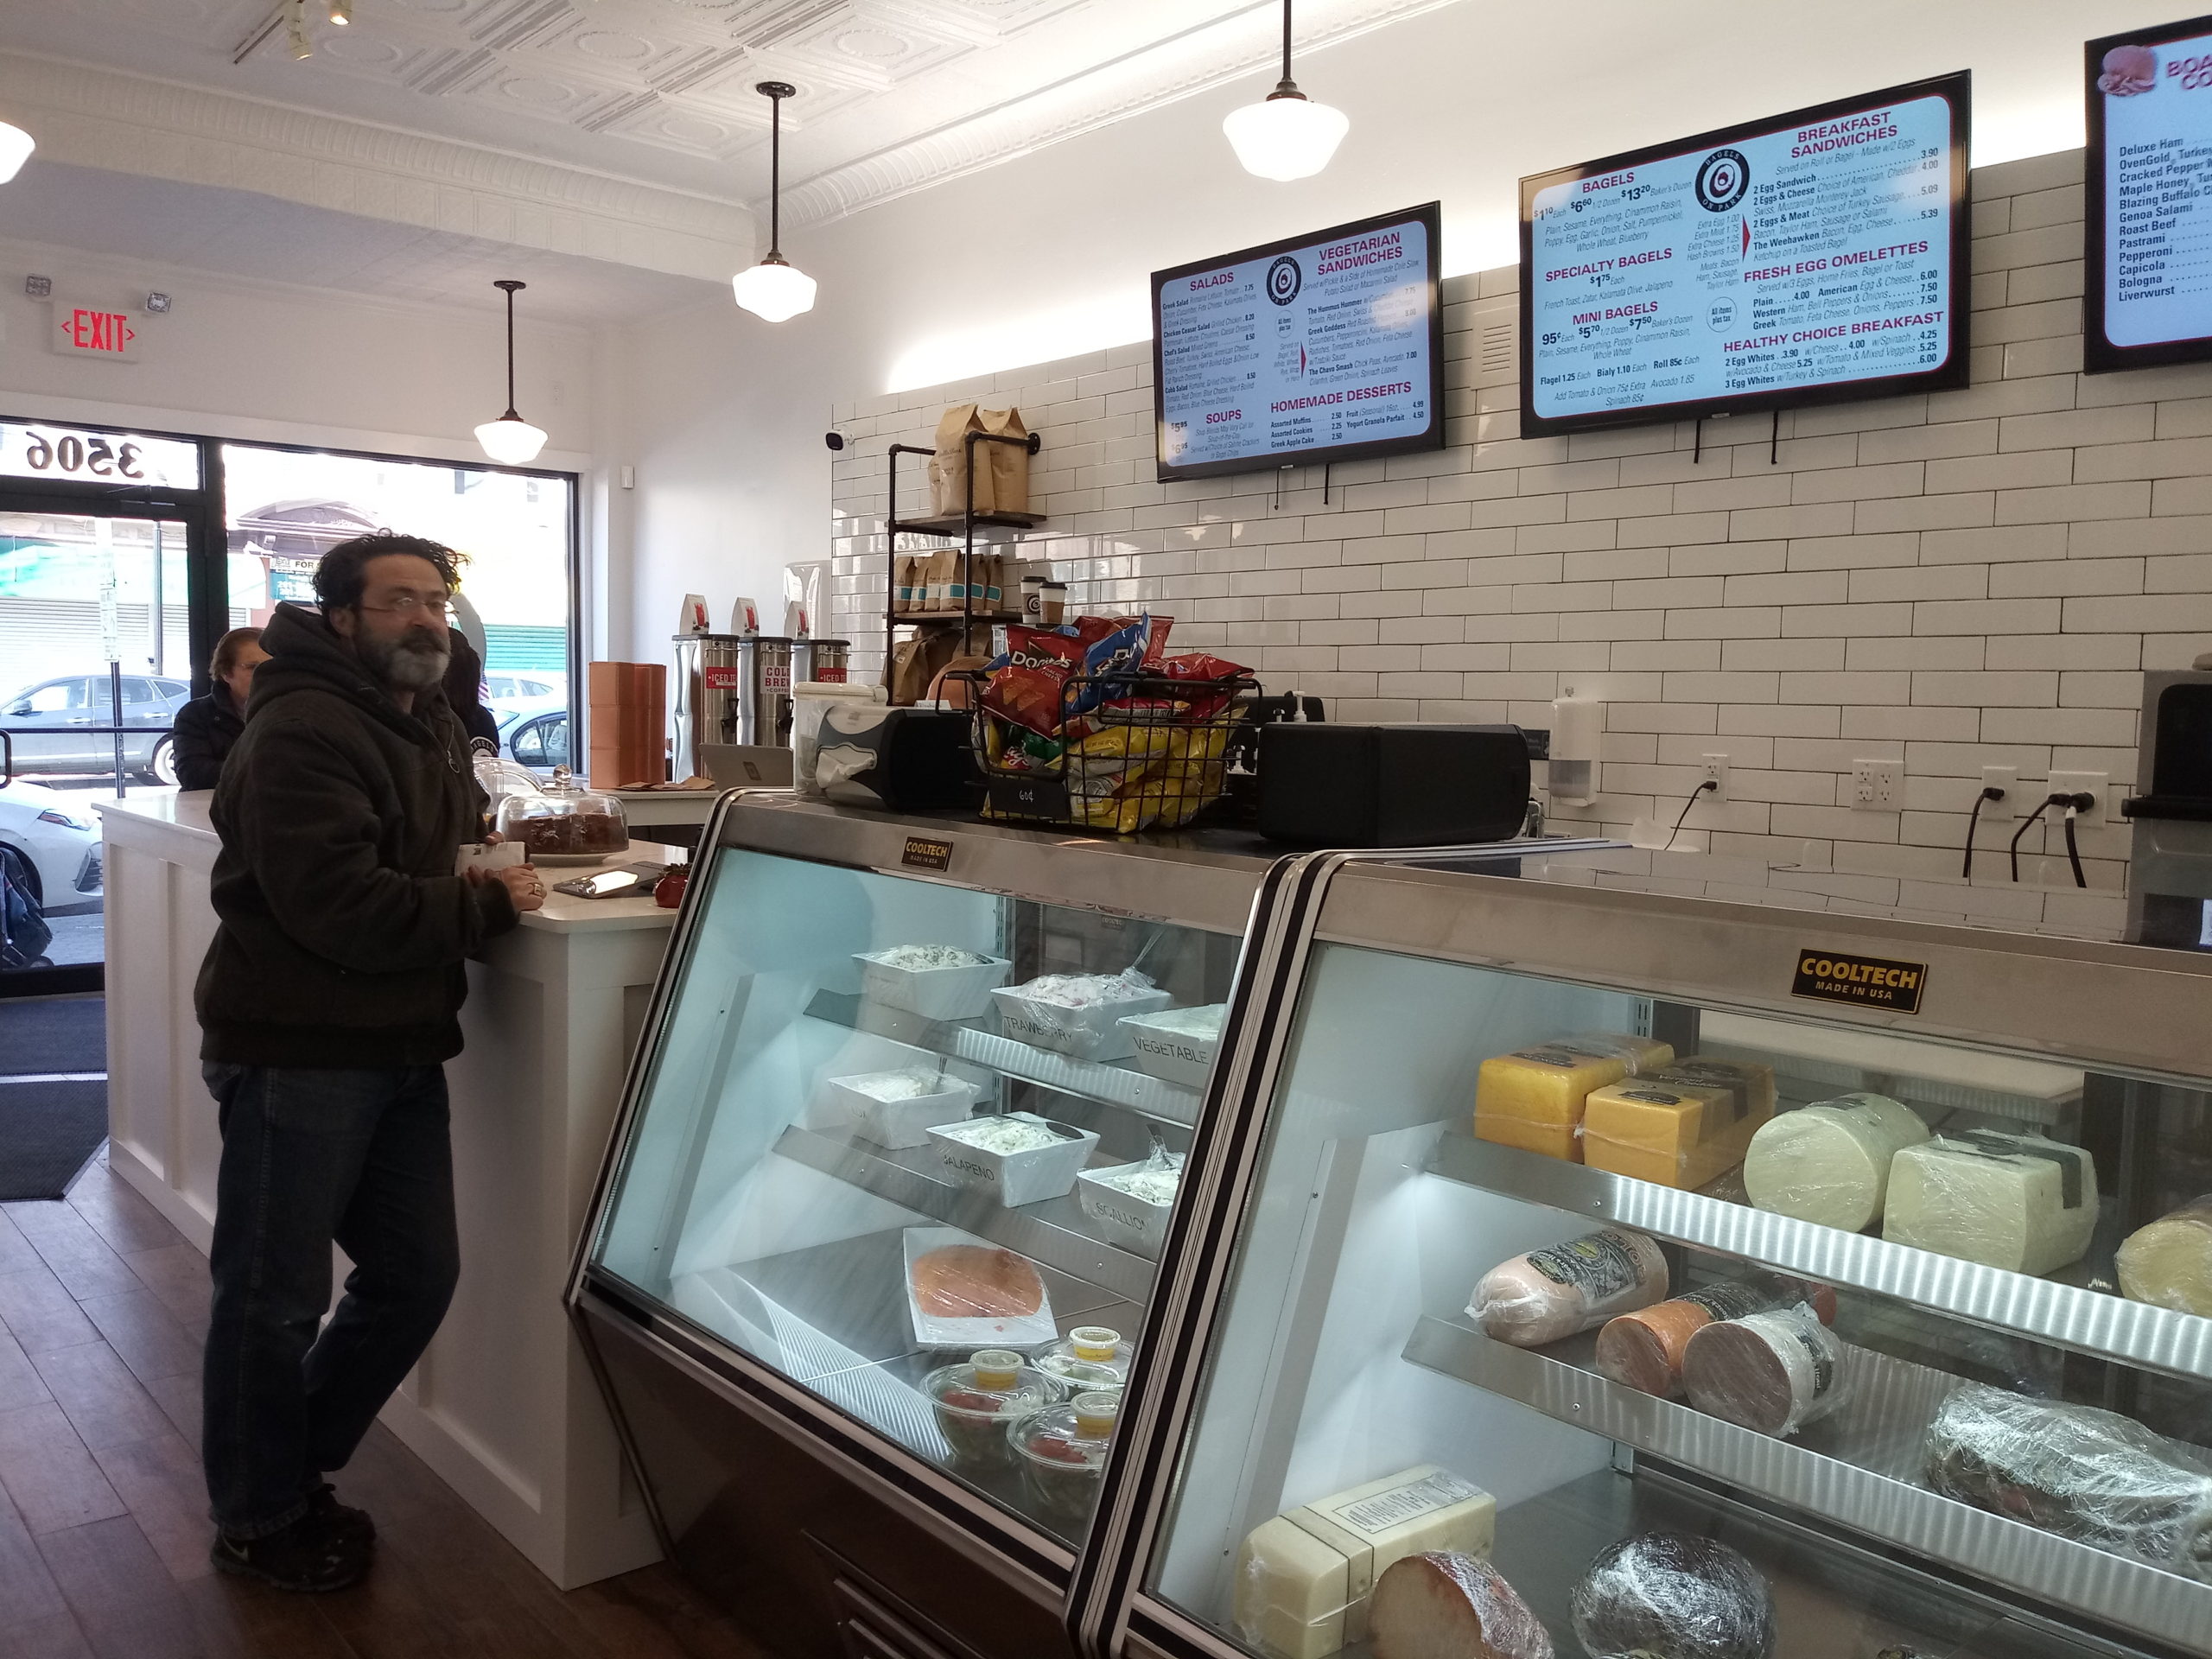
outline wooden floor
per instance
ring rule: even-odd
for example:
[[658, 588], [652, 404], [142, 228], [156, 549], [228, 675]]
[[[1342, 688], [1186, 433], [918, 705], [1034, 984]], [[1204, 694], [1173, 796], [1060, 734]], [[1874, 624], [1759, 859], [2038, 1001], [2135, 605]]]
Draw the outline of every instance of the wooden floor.
[[380, 1425], [338, 1480], [341, 1497], [372, 1511], [379, 1529], [376, 1565], [362, 1586], [327, 1597], [291, 1596], [216, 1574], [207, 1560], [211, 1535], [198, 1459], [199, 1360], [208, 1304], [206, 1260], [102, 1160], [81, 1176], [66, 1201], [0, 1205], [0, 1651], [11, 1659], [766, 1659], [668, 1567], [658, 1566], [564, 1594], [554, 1587]]

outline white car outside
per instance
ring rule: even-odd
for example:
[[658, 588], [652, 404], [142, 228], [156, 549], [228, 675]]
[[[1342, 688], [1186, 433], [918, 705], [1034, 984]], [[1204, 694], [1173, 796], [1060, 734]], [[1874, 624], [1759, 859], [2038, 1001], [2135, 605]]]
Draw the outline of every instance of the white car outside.
[[101, 838], [98, 819], [81, 793], [68, 793], [35, 784], [15, 780], [0, 790], [0, 842], [12, 847], [30, 864], [40, 889], [37, 898], [48, 914], [99, 903], [103, 893]]

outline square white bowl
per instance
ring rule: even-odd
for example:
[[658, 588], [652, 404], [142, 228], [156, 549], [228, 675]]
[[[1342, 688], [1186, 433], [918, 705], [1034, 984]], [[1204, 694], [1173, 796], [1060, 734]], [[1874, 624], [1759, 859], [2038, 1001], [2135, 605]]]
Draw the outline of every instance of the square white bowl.
[[913, 1149], [929, 1144], [926, 1130], [933, 1127], [950, 1124], [968, 1117], [982, 1091], [976, 1084], [952, 1074], [944, 1074], [936, 1092], [896, 1100], [883, 1100], [858, 1086], [882, 1077], [901, 1074], [897, 1071], [867, 1073], [823, 1080], [821, 1091], [824, 1102], [840, 1113], [858, 1135], [889, 1149]]
[[[960, 1135], [963, 1128], [988, 1120], [971, 1118], [963, 1122], [934, 1126], [925, 1131], [930, 1142], [936, 1146], [948, 1176], [958, 1185], [990, 1193], [1002, 1206], [1012, 1208], [1067, 1195], [1099, 1138], [1097, 1134], [1053, 1122], [1053, 1128], [1069, 1132], [1069, 1136], [1049, 1146], [1016, 1153], [998, 1154], [974, 1145]], [[1006, 1114], [1007, 1117], [1049, 1123], [1032, 1114]]]
[[1010, 962], [989, 957], [978, 965], [927, 969], [903, 969], [872, 960], [869, 953], [855, 957], [861, 969], [862, 998], [937, 1020], [957, 1020], [979, 1017], [988, 1011], [988, 992], [1003, 983], [1013, 965]]
[[[1173, 1011], [1162, 1010], [1158, 1013], [1122, 1016], [1120, 1024], [1128, 1031], [1138, 1065], [1149, 1075], [1193, 1090], [1203, 1090], [1219, 1046], [1218, 1028], [1213, 1036], [1199, 1036], [1158, 1024]], [[1225, 1021], [1227, 1004], [1207, 1005], [1220, 1010]]]
[[1021, 988], [992, 989], [988, 995], [999, 1007], [1002, 1032], [1009, 1037], [1079, 1059], [1100, 1062], [1126, 1058], [1135, 1051], [1131, 1035], [1120, 1022], [1126, 1017], [1150, 1013], [1166, 1007], [1172, 999], [1170, 992], [1155, 988], [1113, 1001], [1077, 1008], [1024, 996]]
[[1144, 1167], [1141, 1162], [1080, 1172], [1077, 1181], [1080, 1206], [1109, 1243], [1156, 1260], [1160, 1255], [1173, 1203], [1154, 1204], [1109, 1183], [1109, 1179]]

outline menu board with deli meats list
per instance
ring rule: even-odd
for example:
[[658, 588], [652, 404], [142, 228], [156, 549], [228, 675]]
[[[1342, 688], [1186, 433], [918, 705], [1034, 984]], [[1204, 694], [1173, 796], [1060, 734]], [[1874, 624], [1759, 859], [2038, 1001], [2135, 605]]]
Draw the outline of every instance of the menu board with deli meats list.
[[1439, 297], [1440, 207], [1433, 204], [1153, 274], [1154, 374], [1158, 475], [1162, 480], [1254, 470], [1299, 462], [1379, 455], [1444, 447], [1442, 321]]
[[1967, 383], [1967, 224], [1965, 202], [1970, 79], [1964, 72], [1522, 180], [1521, 335], [1523, 435], [1878, 396]]
[[2088, 41], [2085, 53], [2089, 143], [2086, 161], [2085, 368], [2093, 372], [2212, 358], [2212, 16]]

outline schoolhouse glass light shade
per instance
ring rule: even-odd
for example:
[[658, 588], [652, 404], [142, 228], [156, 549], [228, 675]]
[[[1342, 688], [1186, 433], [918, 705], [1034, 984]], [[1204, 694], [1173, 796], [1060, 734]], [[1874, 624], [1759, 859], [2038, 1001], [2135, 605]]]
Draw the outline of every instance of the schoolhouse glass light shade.
[[1325, 168], [1349, 130], [1349, 119], [1339, 109], [1313, 101], [1297, 91], [1278, 91], [1265, 100], [1232, 111], [1224, 120], [1223, 129], [1244, 169], [1258, 176], [1285, 182], [1313, 176]]
[[496, 420], [477, 425], [474, 429], [477, 440], [489, 459], [499, 464], [518, 466], [526, 464], [537, 458], [547, 441], [548, 435], [511, 411]]
[[810, 309], [815, 302], [817, 283], [772, 251], [760, 263], [736, 275], [732, 281], [737, 305], [770, 322], [779, 322]]
[[13, 179], [35, 148], [35, 142], [28, 131], [4, 121], [0, 121], [0, 184]]

